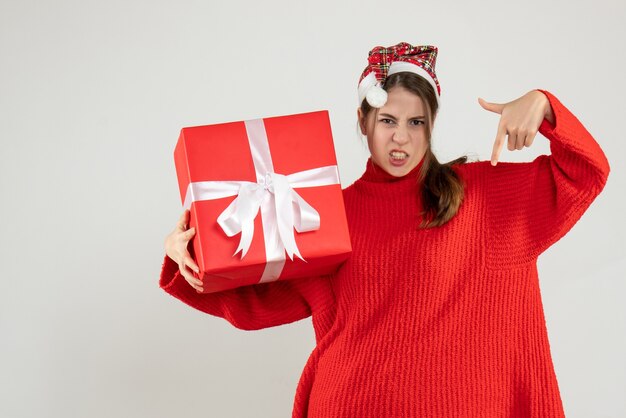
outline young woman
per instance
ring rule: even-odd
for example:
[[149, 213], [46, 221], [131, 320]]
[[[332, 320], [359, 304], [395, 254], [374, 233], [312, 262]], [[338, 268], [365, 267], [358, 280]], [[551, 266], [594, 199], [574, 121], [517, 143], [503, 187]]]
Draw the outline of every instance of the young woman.
[[[351, 257], [333, 275], [272, 282], [207, 294], [199, 293], [201, 284], [191, 271], [198, 269], [186, 248], [195, 231], [186, 229], [188, 212], [184, 212], [173, 232], [167, 237], [160, 286], [170, 294], [197, 309], [224, 318], [240, 329], [253, 330], [289, 323], [311, 316], [317, 343], [304, 368], [296, 393], [292, 417], [538, 417], [564, 417], [564, 412], [551, 357], [536, 268], [537, 257], [569, 231], [603, 189], [610, 169], [604, 152], [578, 119], [551, 92], [535, 89], [504, 105], [479, 101], [484, 109], [501, 114], [490, 161], [467, 162], [465, 156], [446, 164], [439, 163], [431, 150], [431, 133], [438, 109], [440, 89], [435, 71], [436, 46], [413, 46], [404, 42], [391, 47], [375, 47], [369, 54], [369, 63], [360, 78], [358, 121], [371, 153], [362, 176], [343, 191], [353, 250]], [[497, 162], [506, 141], [509, 151], [531, 146], [538, 131], [550, 141], [551, 155], [542, 155], [527, 163]]]

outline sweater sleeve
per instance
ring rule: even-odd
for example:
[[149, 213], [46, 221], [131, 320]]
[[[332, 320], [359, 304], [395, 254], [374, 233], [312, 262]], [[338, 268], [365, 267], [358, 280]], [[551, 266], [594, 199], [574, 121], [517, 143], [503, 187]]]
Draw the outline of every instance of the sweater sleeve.
[[309, 317], [314, 312], [321, 311], [330, 306], [334, 303], [334, 294], [331, 288], [329, 275], [283, 280], [239, 287], [219, 292], [202, 294], [197, 292], [185, 279], [180, 273], [178, 264], [165, 255], [160, 276], [159, 285], [166, 292], [190, 306], [207, 314], [223, 318], [239, 329], [246, 330], [254, 330], [276, 326], [293, 322]]
[[550, 141], [551, 155], [540, 155], [531, 162], [518, 163], [500, 162], [494, 167], [487, 161], [485, 174], [488, 227], [487, 265], [499, 267], [523, 264], [534, 260], [549, 247], [565, 235], [581, 217], [602, 190], [607, 180], [610, 168], [607, 158], [597, 142], [577, 118], [549, 91], [537, 89], [547, 96], [556, 120], [554, 126], [544, 118], [538, 131]]

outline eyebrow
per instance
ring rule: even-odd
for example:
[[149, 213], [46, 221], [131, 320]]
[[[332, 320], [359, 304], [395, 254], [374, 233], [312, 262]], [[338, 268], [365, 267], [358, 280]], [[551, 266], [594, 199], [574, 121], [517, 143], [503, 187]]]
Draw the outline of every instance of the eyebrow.
[[[397, 119], [396, 117], [390, 114], [384, 113], [379, 113], [379, 116], [388, 117], [395, 119]], [[418, 115], [411, 118], [410, 119], [424, 118], [426, 117], [422, 115]]]

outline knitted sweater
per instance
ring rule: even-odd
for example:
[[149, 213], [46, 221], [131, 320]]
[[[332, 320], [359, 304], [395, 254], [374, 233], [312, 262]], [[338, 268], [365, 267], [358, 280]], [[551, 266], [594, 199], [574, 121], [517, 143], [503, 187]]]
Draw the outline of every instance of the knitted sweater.
[[452, 166], [465, 183], [465, 197], [457, 214], [445, 226], [429, 229], [418, 229], [421, 198], [416, 175], [422, 163], [404, 177], [392, 177], [369, 159], [363, 176], [343, 190], [353, 253], [335, 274], [252, 285], [211, 294], [198, 294], [180, 275], [176, 264], [165, 256], [159, 284], [168, 293], [200, 311], [226, 319], [239, 329], [252, 330], [290, 323], [311, 316], [317, 344], [308, 359], [296, 389], [293, 418], [467, 417], [480, 418], [526, 417], [545, 418], [565, 416], [550, 351], [536, 267], [537, 257], [571, 229], [605, 186], [610, 168], [602, 149], [578, 119], [551, 93], [541, 90], [548, 98], [555, 116], [555, 126], [544, 119], [538, 131], [550, 141], [551, 155], [541, 155], [527, 163], [499, 162], [495, 167], [485, 160]]

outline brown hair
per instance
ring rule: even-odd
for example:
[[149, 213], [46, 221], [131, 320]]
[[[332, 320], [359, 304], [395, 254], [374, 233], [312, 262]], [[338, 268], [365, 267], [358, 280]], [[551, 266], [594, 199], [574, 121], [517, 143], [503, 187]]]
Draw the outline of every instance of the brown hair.
[[[466, 163], [468, 157], [466, 155], [446, 163], [440, 163], [432, 152], [431, 141], [433, 123], [438, 110], [438, 102], [431, 84], [424, 78], [412, 72], [399, 72], [388, 76], [382, 86], [384, 90], [388, 91], [395, 87], [402, 87], [420, 97], [426, 108], [426, 119], [425, 123], [427, 147], [422, 166], [418, 175], [418, 181], [422, 182], [425, 187], [421, 188], [423, 207], [421, 214], [423, 218], [420, 228], [429, 228], [443, 225], [451, 219], [457, 212], [463, 200], [464, 194], [464, 184], [452, 167], [453, 165]], [[379, 110], [370, 106], [366, 99], [360, 105], [364, 121], [371, 110], [375, 109], [375, 118]]]

